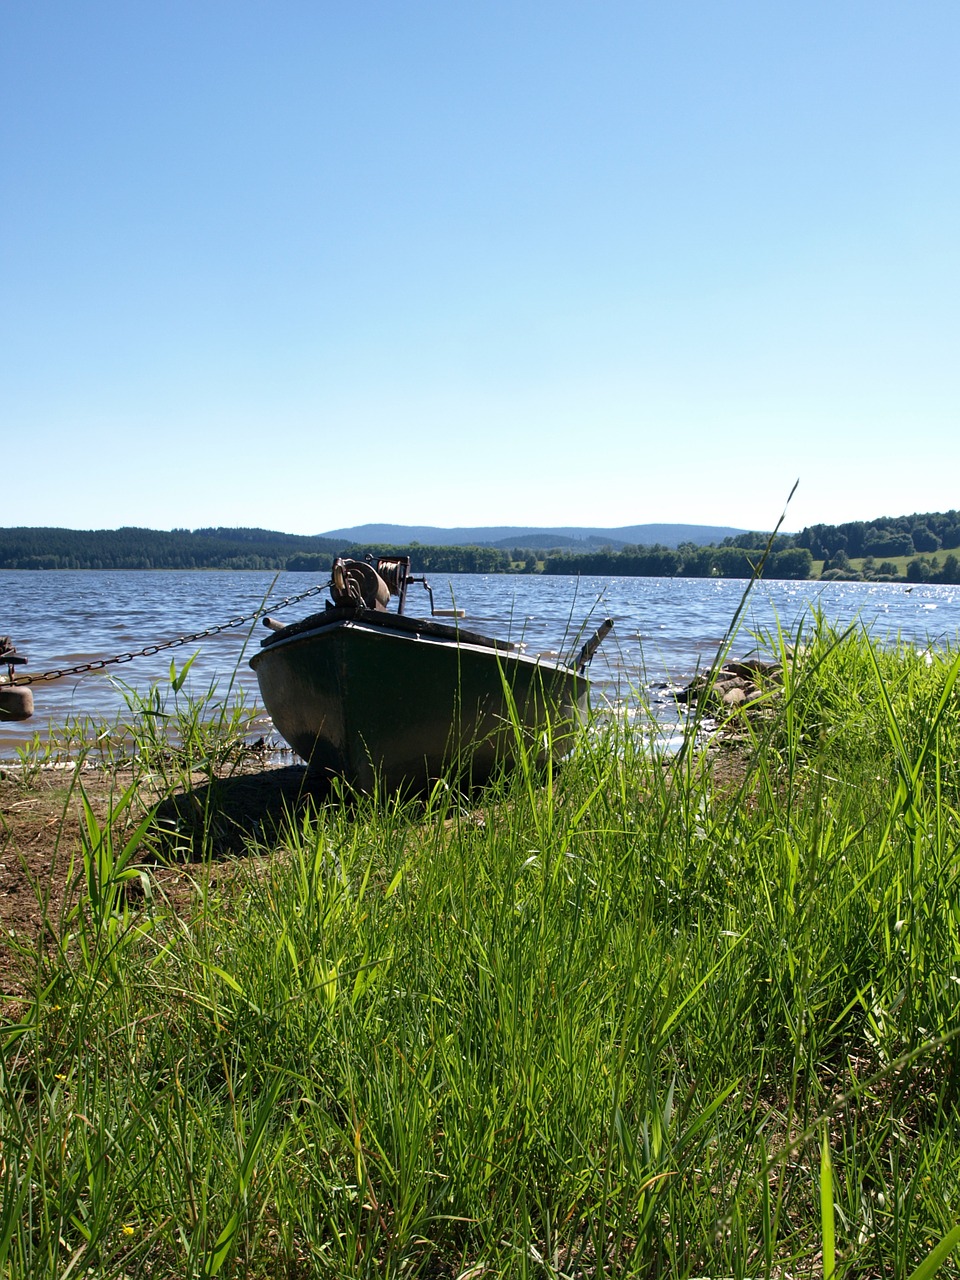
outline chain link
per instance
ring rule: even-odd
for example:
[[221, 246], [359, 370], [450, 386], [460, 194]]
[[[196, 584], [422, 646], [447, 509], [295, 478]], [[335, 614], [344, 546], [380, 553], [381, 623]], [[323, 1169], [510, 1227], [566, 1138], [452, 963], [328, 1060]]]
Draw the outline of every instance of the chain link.
[[264, 607], [251, 614], [235, 617], [199, 632], [146, 646], [142, 650], [122, 653], [108, 658], [96, 660], [70, 667], [52, 669], [41, 673], [31, 674], [13, 678], [12, 684], [18, 686], [56, 680], [67, 676], [78, 675], [101, 670], [107, 666], [126, 663], [139, 657], [152, 656], [164, 650], [203, 640], [228, 630], [253, 622], [269, 613], [275, 612], [325, 591], [332, 584], [329, 582], [313, 587], [304, 592]]

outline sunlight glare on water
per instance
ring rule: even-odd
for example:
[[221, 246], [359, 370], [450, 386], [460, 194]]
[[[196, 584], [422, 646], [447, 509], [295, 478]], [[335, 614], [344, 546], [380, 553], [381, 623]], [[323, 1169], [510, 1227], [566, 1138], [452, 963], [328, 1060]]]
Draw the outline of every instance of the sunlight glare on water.
[[[746, 583], [738, 580], [481, 575], [432, 575], [437, 608], [455, 606], [466, 610], [465, 627], [521, 643], [527, 653], [571, 654], [607, 615], [616, 621], [591, 667], [592, 701], [622, 710], [636, 704], [641, 690], [669, 734], [677, 718], [671, 693], [712, 662], [741, 600]], [[33, 673], [104, 658], [210, 628], [316, 585], [316, 577], [303, 573], [143, 571], [0, 571], [0, 628], [28, 658]], [[756, 643], [754, 636], [781, 626], [789, 638], [814, 606], [835, 624], [861, 623], [883, 641], [901, 639], [926, 646], [957, 645], [960, 632], [960, 587], [881, 583], [763, 582], [754, 586], [730, 653], [743, 657]], [[221, 698], [238, 689], [258, 703], [257, 681], [247, 662], [264, 633], [259, 624], [250, 624], [99, 672], [33, 685], [36, 713], [31, 721], [0, 725], [0, 756], [8, 756], [37, 733], [76, 717], [112, 720], [124, 706], [119, 680], [141, 691], [167, 678], [172, 660], [179, 666], [196, 653], [187, 688], [201, 694], [214, 683]], [[287, 609], [281, 619], [291, 622], [321, 608], [319, 596]], [[427, 596], [412, 586], [406, 612], [414, 617], [427, 611]], [[270, 733], [264, 716], [258, 731]]]

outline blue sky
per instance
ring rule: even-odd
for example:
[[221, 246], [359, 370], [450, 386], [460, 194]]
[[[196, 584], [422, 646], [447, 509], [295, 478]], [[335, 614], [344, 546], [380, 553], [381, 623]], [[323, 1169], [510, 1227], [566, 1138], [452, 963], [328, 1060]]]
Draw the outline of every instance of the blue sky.
[[960, 506], [960, 168], [960, 6], [951, 2], [651, 3], [611, 0], [366, 2], [6, 0], [0, 14], [0, 411], [5, 449], [0, 524], [80, 527], [249, 525], [308, 534], [370, 521], [443, 525], [619, 525], [666, 521], [772, 528], [797, 477], [785, 527]]

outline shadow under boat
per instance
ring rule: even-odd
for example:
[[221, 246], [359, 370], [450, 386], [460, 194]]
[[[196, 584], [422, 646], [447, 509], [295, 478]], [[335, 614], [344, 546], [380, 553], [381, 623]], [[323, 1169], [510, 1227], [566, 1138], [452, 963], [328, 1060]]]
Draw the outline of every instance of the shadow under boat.
[[[462, 628], [463, 610], [436, 610], [427, 579], [411, 574], [409, 557], [382, 557], [361, 561], [337, 557], [333, 565], [327, 608], [287, 627], [265, 618], [271, 633], [249, 663], [256, 673], [263, 702], [279, 733], [308, 765], [312, 778], [338, 778], [360, 792], [423, 793], [442, 777], [462, 787], [480, 786], [497, 771], [515, 765], [524, 753], [540, 762], [568, 754], [587, 711], [589, 685], [585, 670], [613, 622], [607, 618], [573, 657], [564, 660], [526, 655], [517, 645]], [[430, 597], [430, 618], [409, 617], [405, 612], [408, 586], [419, 582]], [[386, 607], [396, 597], [396, 610]]]
[[214, 779], [164, 798], [156, 808], [156, 859], [168, 863], [186, 863], [227, 858], [250, 852], [251, 843], [268, 848], [292, 816], [319, 811], [333, 797], [330, 781], [310, 775], [301, 763]]

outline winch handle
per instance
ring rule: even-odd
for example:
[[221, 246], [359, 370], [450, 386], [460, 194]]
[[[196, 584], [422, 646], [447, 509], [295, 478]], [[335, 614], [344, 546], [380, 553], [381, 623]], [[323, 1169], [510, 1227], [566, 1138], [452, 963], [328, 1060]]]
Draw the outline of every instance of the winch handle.
[[430, 600], [431, 617], [442, 617], [460, 619], [466, 616], [465, 610], [456, 608], [445, 609], [435, 607], [433, 590], [425, 576], [411, 576], [407, 577], [407, 582], [416, 582], [422, 585]]

